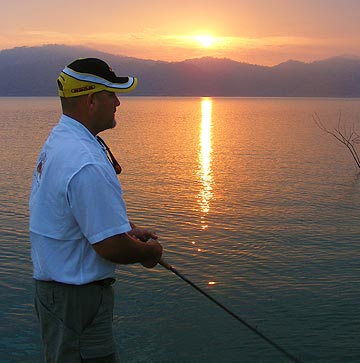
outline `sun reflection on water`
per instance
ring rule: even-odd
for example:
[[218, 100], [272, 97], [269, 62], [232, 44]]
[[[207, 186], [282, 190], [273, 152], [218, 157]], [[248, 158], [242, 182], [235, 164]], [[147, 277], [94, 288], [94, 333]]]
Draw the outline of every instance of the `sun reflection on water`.
[[201, 101], [201, 123], [200, 128], [199, 151], [199, 174], [202, 187], [198, 195], [199, 202], [202, 215], [201, 228], [205, 230], [208, 226], [205, 220], [205, 216], [209, 213], [210, 207], [210, 202], [213, 196], [213, 178], [211, 165], [212, 147], [211, 143], [212, 129], [212, 98], [203, 98]]

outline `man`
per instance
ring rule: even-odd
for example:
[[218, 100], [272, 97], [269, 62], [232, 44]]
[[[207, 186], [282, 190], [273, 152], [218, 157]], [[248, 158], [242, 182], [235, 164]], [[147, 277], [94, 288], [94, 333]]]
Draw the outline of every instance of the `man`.
[[49, 363], [110, 363], [118, 361], [112, 329], [114, 275], [116, 264], [141, 263], [144, 267], [152, 268], [161, 260], [162, 247], [156, 240], [158, 236], [146, 229], [138, 228], [128, 220], [121, 187], [116, 174], [121, 172], [121, 168], [103, 141], [96, 136], [101, 131], [115, 127], [116, 123], [114, 118], [116, 109], [120, 104], [115, 92], [130, 92], [136, 87], [137, 79], [132, 77], [117, 77], [105, 62], [96, 58], [77, 59], [62, 70], [57, 82], [63, 113], [58, 124], [51, 132], [42, 149], [35, 168], [30, 198], [30, 234], [35, 286], [35, 306], [39, 320], [44, 347], [45, 361]]

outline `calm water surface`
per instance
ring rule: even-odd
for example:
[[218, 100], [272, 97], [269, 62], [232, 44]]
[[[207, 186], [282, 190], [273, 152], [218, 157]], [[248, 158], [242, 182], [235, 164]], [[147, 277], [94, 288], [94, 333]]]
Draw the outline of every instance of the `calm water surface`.
[[[122, 182], [130, 218], [138, 224], [155, 228], [165, 248], [164, 257], [183, 274], [253, 326], [305, 362], [360, 362], [359, 332], [360, 328], [360, 175], [348, 151], [340, 144], [318, 129], [311, 118], [315, 111], [332, 128], [340, 117], [360, 129], [360, 99], [352, 99], [130, 98], [122, 98], [117, 114], [118, 127], [102, 134], [123, 166]], [[273, 363], [290, 361], [272, 347], [170, 272], [158, 267], [149, 271], [135, 265], [117, 269], [115, 321], [116, 335], [123, 363], [203, 363]], [[42, 143], [59, 118], [60, 103], [56, 98], [1, 98], [0, 103], [1, 139], [1, 232], [0, 301], [1, 333], [0, 348], [1, 362], [41, 363], [41, 347], [38, 329], [32, 305], [32, 270], [29, 252], [27, 202], [33, 167]]]

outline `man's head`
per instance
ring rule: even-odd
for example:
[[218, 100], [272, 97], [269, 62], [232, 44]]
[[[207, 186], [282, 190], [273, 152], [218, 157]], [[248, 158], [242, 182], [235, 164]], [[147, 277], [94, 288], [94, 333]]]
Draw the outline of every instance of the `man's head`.
[[99, 92], [104, 90], [117, 93], [129, 92], [135, 89], [137, 85], [137, 79], [134, 77], [117, 77], [110, 67], [102, 60], [95, 58], [81, 58], [74, 61], [64, 68], [57, 80], [59, 96], [63, 98], [69, 98], [81, 96], [87, 94]]
[[137, 79], [133, 77], [117, 77], [108, 65], [104, 61], [94, 58], [86, 58], [76, 60], [63, 69], [57, 81], [59, 94], [61, 98], [63, 113], [75, 119], [84, 125], [94, 134], [110, 128], [115, 127], [116, 123], [114, 117], [116, 110], [120, 103], [116, 95], [119, 92], [129, 92], [135, 89], [137, 84]]

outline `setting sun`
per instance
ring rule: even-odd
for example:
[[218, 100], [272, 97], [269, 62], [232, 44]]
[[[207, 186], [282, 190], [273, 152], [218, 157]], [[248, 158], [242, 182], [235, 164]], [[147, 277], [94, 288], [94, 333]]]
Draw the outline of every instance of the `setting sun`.
[[210, 47], [215, 41], [215, 38], [209, 35], [197, 35], [199, 36], [195, 36], [195, 38], [201, 45], [202, 46], [206, 48]]

